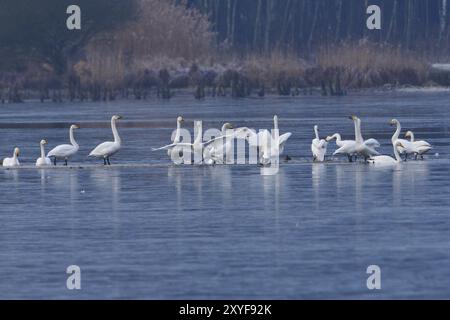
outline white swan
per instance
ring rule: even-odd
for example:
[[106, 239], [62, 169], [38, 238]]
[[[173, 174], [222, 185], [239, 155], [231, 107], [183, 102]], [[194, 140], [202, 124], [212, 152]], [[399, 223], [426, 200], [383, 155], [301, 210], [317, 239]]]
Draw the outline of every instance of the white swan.
[[366, 160], [374, 156], [378, 156], [380, 154], [375, 150], [375, 146], [379, 146], [379, 142], [374, 139], [372, 139], [366, 140], [370, 142], [368, 143], [365, 142], [362, 136], [361, 129], [361, 121], [358, 117], [354, 116], [351, 116], [350, 119], [353, 120], [355, 128], [356, 153], [360, 156], [361, 156]]
[[14, 150], [13, 157], [3, 159], [3, 161], [2, 165], [5, 167], [15, 167], [20, 166], [20, 161], [19, 163], [18, 157], [20, 153], [20, 150], [17, 146]]
[[288, 140], [292, 135], [290, 132], [280, 135], [279, 128], [278, 120], [278, 116], [274, 115], [273, 119], [274, 127], [271, 133], [267, 130], [263, 130], [258, 133], [258, 140], [259, 154], [260, 164], [267, 165], [271, 163], [274, 157], [279, 157], [283, 154], [285, 146]]
[[[178, 116], [177, 119], [177, 127], [173, 141], [173, 143], [179, 143], [181, 139], [181, 126], [184, 121], [184, 119], [182, 116]], [[173, 148], [169, 148], [168, 150], [167, 148], [167, 153], [170, 158], [172, 158], [172, 154]]]
[[203, 155], [202, 150], [203, 146], [213, 142], [217, 139], [221, 139], [221, 137], [211, 140], [205, 143], [202, 142], [201, 121], [197, 121], [193, 124], [197, 129], [198, 133], [193, 143], [177, 142], [158, 148], [152, 148], [152, 151], [168, 150], [172, 150], [171, 157], [173, 154], [176, 158], [172, 157], [170, 158], [174, 161], [178, 161], [177, 153], [181, 159], [183, 156], [183, 151], [185, 148], [189, 148], [193, 151], [195, 156], [193, 162], [197, 164], [203, 162]]
[[41, 156], [36, 160], [36, 164], [34, 164], [38, 167], [45, 166], [50, 166], [52, 163], [50, 158], [45, 156], [45, 146], [47, 143], [47, 141], [45, 140], [41, 140], [40, 143], [40, 148]]
[[313, 161], [322, 162], [325, 160], [325, 156], [327, 151], [328, 142], [324, 139], [320, 139], [319, 134], [319, 130], [317, 125], [315, 125], [314, 128], [315, 135], [315, 139], [312, 140], [311, 149], [313, 156]]
[[410, 142], [414, 144], [415, 152], [415, 158], [417, 161], [417, 157], [421, 155], [421, 159], [423, 159], [423, 155], [431, 150], [432, 150], [432, 146], [426, 141], [422, 140], [423, 141], [415, 141], [414, 133], [412, 131], [408, 131], [405, 135], [406, 138], [410, 137]]
[[393, 158], [389, 156], [383, 155], [372, 157], [368, 159], [368, 163], [374, 164], [377, 165], [394, 165], [400, 163], [402, 160], [399, 154], [398, 149], [403, 147], [402, 142], [397, 140], [393, 146], [393, 147], [395, 158]]
[[[278, 118], [278, 117], [276, 114], [274, 117], [274, 130], [278, 131], [278, 139], [279, 151], [279, 155], [280, 155], [284, 152], [284, 148], [288, 139], [292, 136], [292, 133], [289, 132], [282, 135], [279, 135]], [[274, 139], [275, 137], [275, 131], [273, 131], [272, 136]]]
[[226, 163], [226, 156], [232, 152], [233, 145], [232, 140], [234, 139], [235, 133], [230, 135], [228, 131], [234, 129], [233, 125], [229, 123], [225, 123], [221, 129], [221, 135], [216, 139], [205, 147], [203, 151], [203, 156], [205, 163], [209, 165], [218, 164], [222, 164]]
[[67, 166], [69, 158], [77, 153], [79, 149], [79, 146], [74, 137], [74, 130], [79, 129], [79, 126], [75, 125], [71, 125], [69, 132], [70, 142], [72, 144], [67, 144], [59, 145], [50, 151], [47, 155], [47, 157], [52, 158], [53, 158], [53, 164], [56, 165], [57, 161], [57, 159], [63, 160], [65, 161], [65, 165]]
[[[354, 140], [342, 140], [341, 136], [339, 133], [335, 133], [335, 134], [326, 138], [326, 141], [329, 142], [333, 140], [334, 139], [336, 139], [336, 144], [339, 148], [333, 153], [333, 156], [340, 155], [346, 155], [348, 158], [349, 162], [353, 162], [353, 157], [357, 157], [356, 146], [356, 141]], [[379, 142], [375, 139], [369, 139], [365, 141], [364, 140], [364, 144], [369, 147], [373, 149], [380, 147], [380, 146]]]
[[273, 119], [274, 123], [274, 127], [271, 133], [268, 129], [261, 130], [257, 133], [253, 130], [245, 127], [243, 128], [236, 129], [236, 138], [241, 139], [246, 139], [251, 146], [258, 148], [258, 162], [261, 164], [266, 165], [270, 164], [273, 157], [278, 157], [282, 155], [284, 151], [285, 146], [288, 140], [293, 134], [289, 132], [282, 135], [279, 134], [278, 117], [276, 114]]
[[90, 152], [89, 156], [91, 157], [102, 158], [104, 161], [104, 165], [110, 165], [110, 157], [117, 153], [121, 148], [121, 139], [117, 130], [116, 125], [116, 121], [122, 119], [122, 117], [118, 115], [114, 115], [111, 119], [111, 126], [114, 138], [113, 142], [108, 141], [98, 145], [95, 149]]
[[408, 157], [408, 155], [413, 154], [415, 154], [414, 144], [407, 140], [403, 139], [399, 139], [400, 134], [402, 129], [401, 126], [400, 122], [396, 119], [392, 119], [390, 122], [391, 127], [392, 126], [396, 125], [396, 130], [391, 140], [393, 145], [396, 145], [396, 142], [399, 141], [401, 142], [401, 146], [398, 146], [397, 149], [399, 153], [400, 154], [405, 156], [404, 160], [406, 161]]
[[333, 156], [338, 155], [346, 155], [348, 158], [349, 162], [353, 162], [353, 158], [356, 154], [356, 141], [352, 140], [342, 140], [341, 135], [338, 133], [335, 134], [327, 137], [326, 140], [328, 142], [333, 141], [331, 140], [336, 139], [336, 144], [339, 148], [333, 153]]

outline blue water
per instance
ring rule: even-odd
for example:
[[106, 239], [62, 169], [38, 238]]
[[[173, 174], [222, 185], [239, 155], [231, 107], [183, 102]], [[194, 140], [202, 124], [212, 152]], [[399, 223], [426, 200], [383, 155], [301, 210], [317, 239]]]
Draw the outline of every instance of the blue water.
[[[232, 100], [225, 98], [196, 101], [190, 96], [179, 96], [169, 101], [123, 101], [108, 103], [43, 104], [32, 102], [20, 105], [0, 105], [0, 157], [10, 156], [15, 145], [22, 149], [21, 160], [25, 168], [14, 170], [0, 169], [0, 298], [74, 298], [227, 299], [374, 298], [450, 298], [450, 187], [448, 180], [450, 165], [449, 125], [450, 121], [450, 92], [401, 92], [357, 94], [337, 99], [328, 97], [299, 97]], [[224, 122], [256, 128], [272, 128], [271, 116], [276, 113], [280, 118], [280, 131], [294, 133], [284, 152], [294, 159], [282, 164], [277, 176], [261, 176], [257, 166], [172, 166], [165, 152], [152, 152], [150, 148], [167, 144], [178, 114], [185, 116], [187, 128], [192, 128], [192, 120], [204, 120], [204, 128], [219, 127]], [[435, 148], [425, 161], [411, 161], [392, 168], [375, 168], [361, 163], [349, 164], [340, 158], [323, 164], [311, 164], [310, 153], [313, 124], [319, 124], [323, 136], [339, 132], [346, 138], [353, 138], [353, 124], [347, 117], [353, 113], [362, 118], [364, 136], [378, 139], [383, 144], [382, 153], [393, 153], [388, 141], [393, 132], [388, 123], [392, 117], [398, 118], [406, 129], [413, 129], [417, 139], [427, 139]], [[68, 141], [68, 123], [82, 124], [76, 135], [81, 148], [71, 167], [39, 170], [31, 167], [39, 154], [39, 141], [46, 137], [51, 147]], [[119, 127], [125, 146], [107, 168], [86, 156], [95, 145], [110, 138], [109, 117], [117, 113], [125, 116]], [[66, 268], [70, 265], [80, 265], [82, 290], [69, 291], [66, 287]], [[368, 265], [379, 265], [382, 273], [382, 290], [373, 292], [366, 287]], [[330, 143], [328, 155], [335, 149]]]

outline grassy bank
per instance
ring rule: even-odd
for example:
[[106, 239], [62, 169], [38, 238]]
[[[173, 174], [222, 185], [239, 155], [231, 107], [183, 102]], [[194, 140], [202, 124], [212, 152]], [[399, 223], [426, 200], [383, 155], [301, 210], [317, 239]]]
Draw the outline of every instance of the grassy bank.
[[194, 97], [221, 96], [243, 97], [255, 95], [263, 96], [267, 94], [290, 95], [309, 94], [312, 88], [324, 95], [344, 95], [350, 90], [384, 87], [450, 85], [444, 81], [438, 84], [430, 71], [429, 62], [416, 56], [411, 52], [404, 52], [397, 48], [377, 46], [373, 44], [343, 45], [339, 47], [318, 50], [313, 59], [304, 59], [298, 56], [275, 53], [269, 56], [250, 55], [242, 57], [234, 56], [222, 57], [211, 52], [198, 58], [189, 59], [163, 56], [158, 55], [129, 61], [122, 50], [104, 50], [97, 42], [95, 46], [87, 47], [86, 58], [76, 62], [68, 74], [56, 75], [49, 64], [29, 64], [28, 68], [21, 73], [5, 72], [0, 77], [0, 94], [3, 102], [20, 102], [26, 92], [43, 100], [90, 100], [95, 101], [121, 99], [145, 99], [149, 97], [170, 98], [179, 89], [190, 89]]

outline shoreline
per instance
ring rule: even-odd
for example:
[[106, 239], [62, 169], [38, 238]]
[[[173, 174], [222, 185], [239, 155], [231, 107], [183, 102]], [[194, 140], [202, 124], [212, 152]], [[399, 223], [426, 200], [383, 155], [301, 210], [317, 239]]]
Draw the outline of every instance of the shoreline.
[[[134, 96], [122, 96], [111, 99], [102, 99], [98, 100], [84, 99], [70, 99], [64, 92], [67, 90], [61, 90], [62, 94], [60, 99], [46, 99], [42, 100], [37, 90], [26, 90], [22, 92], [20, 101], [9, 101], [5, 99], [0, 100], [0, 105], [35, 103], [81, 103], [90, 103], [103, 102], [105, 103], [117, 101], [137, 101], [160, 100], [166, 100], [177, 97], [190, 98], [194, 100], [206, 100], [218, 98], [247, 99], [259, 99], [263, 100], [266, 98], [286, 97], [298, 98], [310, 96], [332, 97], [349, 96], [360, 94], [375, 94], [388, 92], [411, 93], [421, 92], [426, 93], [445, 93], [450, 92], [450, 86], [444, 86], [435, 84], [422, 86], [404, 85], [397, 86], [386, 84], [387, 85], [368, 88], [350, 89], [346, 90], [344, 94], [338, 95], [334, 95], [324, 94], [320, 87], [299, 88], [297, 92], [293, 92], [288, 95], [281, 95], [276, 93], [275, 89], [269, 91], [262, 96], [255, 93], [240, 97], [235, 97], [229, 91], [222, 95], [213, 95], [210, 90], [206, 90], [203, 98], [195, 98], [196, 87], [180, 88], [172, 90], [170, 98], [163, 98], [159, 97], [155, 89], [151, 90], [145, 98], [138, 98]], [[127, 90], [132, 92], [132, 89]]]

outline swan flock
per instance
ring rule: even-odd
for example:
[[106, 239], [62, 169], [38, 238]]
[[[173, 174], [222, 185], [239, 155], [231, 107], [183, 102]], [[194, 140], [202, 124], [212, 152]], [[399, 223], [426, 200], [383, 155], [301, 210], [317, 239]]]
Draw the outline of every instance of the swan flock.
[[[234, 160], [234, 140], [243, 140], [256, 149], [256, 163], [265, 166], [277, 161], [284, 152], [287, 141], [293, 134], [289, 132], [280, 135], [278, 117], [276, 114], [273, 118], [273, 128], [256, 131], [246, 127], [235, 128], [231, 123], [227, 122], [223, 124], [221, 129], [207, 135], [209, 139], [203, 141], [201, 121], [194, 121], [194, 141], [190, 142], [190, 136], [186, 137], [183, 127], [184, 119], [181, 115], [176, 118], [176, 128], [172, 135], [172, 142], [166, 146], [151, 149], [155, 151], [166, 151], [168, 156], [177, 164], [186, 163], [213, 165], [231, 164]], [[409, 157], [424, 159], [424, 155], [433, 148], [428, 142], [422, 140], [416, 141], [413, 131], [407, 131], [404, 139], [400, 138], [402, 128], [399, 120], [393, 119], [388, 123], [396, 128], [391, 139], [394, 157], [379, 154], [377, 150], [381, 145], [374, 137], [366, 140], [362, 137], [361, 119], [355, 116], [350, 116], [354, 126], [354, 140], [343, 140], [340, 133], [335, 133], [329, 136], [321, 138], [318, 125], [313, 126], [314, 134], [311, 144], [312, 162], [325, 162], [328, 147], [334, 139], [337, 149], [332, 153], [333, 157], [345, 155], [350, 163], [361, 159], [366, 163], [378, 165], [397, 164], [403, 161], [407, 161]], [[44, 138], [40, 142], [40, 156], [35, 163], [36, 167], [56, 166], [58, 160], [64, 161], [64, 166], [68, 165], [68, 160], [78, 153], [80, 147], [75, 138], [74, 131], [81, 127], [74, 124], [69, 127], [69, 138], [70, 144], [62, 144], [55, 147], [46, 154], [45, 147], [48, 143]], [[103, 160], [103, 165], [111, 165], [111, 157], [118, 153], [122, 147], [122, 141], [117, 128], [117, 123], [122, 117], [114, 114], [111, 119], [111, 126], [113, 141], [107, 141], [97, 145], [87, 156]], [[21, 165], [19, 161], [20, 149], [15, 146], [12, 157], [5, 158], [2, 162], [2, 167], [17, 167]], [[194, 162], [190, 161], [190, 153], [194, 154]], [[286, 156], [285, 161], [291, 160], [290, 156]], [[185, 156], [189, 156], [187, 162]], [[177, 162], [175, 159], [182, 160]]]

